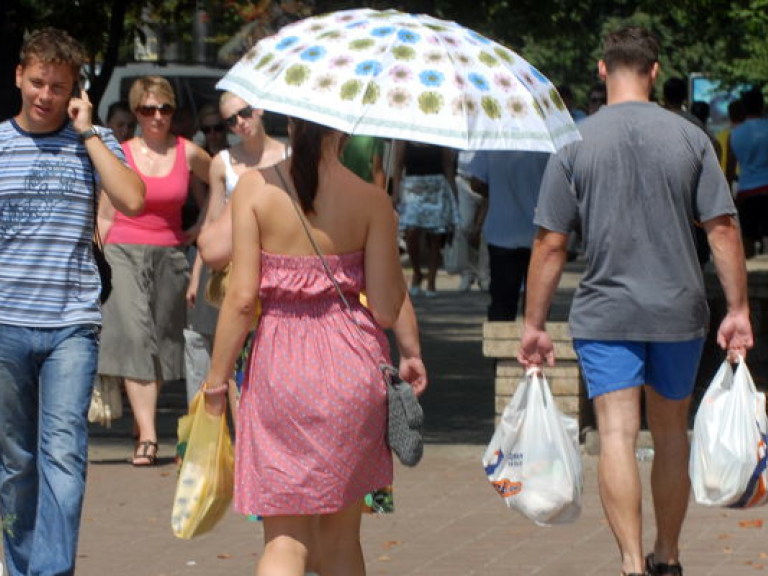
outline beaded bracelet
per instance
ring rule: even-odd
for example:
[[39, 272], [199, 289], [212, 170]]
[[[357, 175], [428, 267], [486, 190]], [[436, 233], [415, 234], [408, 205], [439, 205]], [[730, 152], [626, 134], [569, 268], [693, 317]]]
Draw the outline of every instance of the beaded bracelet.
[[211, 396], [225, 395], [230, 387], [228, 383], [213, 387], [209, 387], [208, 382], [203, 382], [202, 387], [204, 395]]

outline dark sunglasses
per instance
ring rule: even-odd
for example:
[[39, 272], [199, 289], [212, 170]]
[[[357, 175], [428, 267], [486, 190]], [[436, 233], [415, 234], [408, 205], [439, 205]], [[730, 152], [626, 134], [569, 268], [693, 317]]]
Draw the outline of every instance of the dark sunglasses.
[[213, 125], [201, 126], [200, 129], [204, 135], [213, 132], [221, 133], [224, 132], [226, 128], [223, 124], [217, 124]]
[[174, 112], [175, 108], [168, 104], [164, 104], [160, 106], [156, 106], [142, 105], [137, 107], [136, 112], [142, 116], [147, 117], [153, 117], [158, 112], [163, 116], [169, 116]]
[[234, 114], [224, 119], [224, 121], [228, 127], [232, 128], [236, 126], [238, 116], [243, 119], [247, 119], [251, 118], [254, 110], [252, 106], [246, 106]]

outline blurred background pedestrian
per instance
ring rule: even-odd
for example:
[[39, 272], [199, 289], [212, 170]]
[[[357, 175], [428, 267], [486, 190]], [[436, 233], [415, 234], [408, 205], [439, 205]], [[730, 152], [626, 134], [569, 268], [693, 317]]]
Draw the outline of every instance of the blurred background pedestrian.
[[761, 89], [755, 88], [743, 93], [741, 98], [745, 115], [744, 122], [732, 129], [730, 137], [729, 163], [726, 170], [726, 177], [730, 183], [734, 183], [737, 164], [739, 169], [738, 186], [736, 198], [746, 255], [750, 257], [765, 252], [764, 240], [768, 233], [768, 118], [764, 118], [764, 99]]
[[136, 118], [127, 101], [118, 101], [112, 103], [108, 108], [106, 121], [105, 125], [112, 130], [117, 140], [121, 143], [134, 137], [136, 126]]
[[[400, 214], [399, 225], [405, 236], [406, 247], [412, 270], [409, 292], [411, 296], [437, 296], [436, 279], [441, 260], [441, 249], [448, 234], [453, 233], [458, 221], [455, 178], [457, 152], [453, 149], [427, 144], [400, 141], [396, 142], [393, 173], [393, 198]], [[426, 277], [422, 267], [422, 252], [426, 249]], [[421, 286], [426, 279], [426, 286], [423, 290]]]

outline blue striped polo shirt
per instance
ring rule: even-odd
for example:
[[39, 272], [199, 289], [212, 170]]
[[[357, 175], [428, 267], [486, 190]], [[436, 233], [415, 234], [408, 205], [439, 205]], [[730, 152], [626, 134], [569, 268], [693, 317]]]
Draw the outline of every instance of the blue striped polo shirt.
[[[23, 131], [13, 119], [0, 123], [0, 323], [20, 326], [52, 328], [83, 324], [101, 324], [101, 314], [99, 302], [100, 280], [91, 250], [94, 225], [94, 189], [96, 177], [85, 147], [70, 123], [51, 133], [33, 134]], [[105, 144], [124, 162], [123, 152], [111, 132], [104, 135]]]

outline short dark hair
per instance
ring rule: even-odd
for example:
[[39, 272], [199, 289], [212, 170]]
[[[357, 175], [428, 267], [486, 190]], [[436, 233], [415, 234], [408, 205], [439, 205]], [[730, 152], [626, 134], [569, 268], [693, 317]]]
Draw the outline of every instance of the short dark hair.
[[80, 75], [81, 68], [87, 60], [87, 54], [82, 45], [65, 32], [55, 28], [47, 27], [32, 32], [26, 37], [21, 49], [19, 58], [21, 66], [25, 67], [31, 64], [33, 59], [46, 63], [62, 64], [70, 67], [74, 75], [76, 82]]
[[741, 99], [737, 99], [730, 102], [727, 109], [728, 113], [729, 120], [732, 122], [743, 122], [746, 118], [746, 114], [743, 101]]
[[109, 105], [107, 112], [106, 121], [108, 122], [112, 119], [114, 115], [120, 112], [124, 112], [133, 115], [133, 111], [129, 105], [128, 101], [123, 100], [119, 100], [114, 102]]
[[759, 88], [753, 88], [742, 93], [741, 99], [743, 103], [746, 116], [758, 116], [762, 114], [764, 106], [764, 98], [762, 92]]
[[695, 101], [691, 103], [690, 109], [690, 113], [700, 120], [705, 126], [710, 116], [710, 105], [703, 101]]
[[663, 84], [663, 93], [665, 104], [678, 106], [682, 105], [688, 97], [688, 88], [687, 83], [683, 78], [677, 77], [671, 77]]
[[637, 26], [629, 26], [607, 33], [603, 39], [603, 58], [608, 74], [616, 69], [622, 67], [634, 69], [638, 73], [647, 74], [658, 60], [660, 45], [657, 37], [650, 31], [645, 28]]

